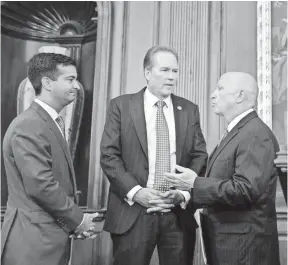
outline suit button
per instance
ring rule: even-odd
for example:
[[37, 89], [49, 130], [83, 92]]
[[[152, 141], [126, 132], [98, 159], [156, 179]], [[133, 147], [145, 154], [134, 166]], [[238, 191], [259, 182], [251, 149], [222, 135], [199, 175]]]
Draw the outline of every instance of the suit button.
[[144, 168], [146, 169], [144, 170], [146, 170], [150, 169], [149, 168], [146, 164]]

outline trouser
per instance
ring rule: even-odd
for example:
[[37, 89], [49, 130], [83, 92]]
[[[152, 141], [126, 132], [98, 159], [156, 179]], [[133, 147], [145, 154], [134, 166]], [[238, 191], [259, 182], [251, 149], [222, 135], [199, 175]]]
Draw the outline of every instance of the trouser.
[[[160, 265], [188, 265], [186, 254], [184, 248], [184, 240], [187, 239], [180, 228], [176, 214], [172, 212], [148, 214], [143, 211], [133, 226], [128, 231], [123, 234], [110, 234], [113, 242], [113, 254], [114, 258], [113, 265], [149, 265], [152, 256], [156, 245], [157, 247]], [[194, 245], [188, 246], [189, 247], [193, 257]], [[194, 243], [194, 241], [189, 241]]]

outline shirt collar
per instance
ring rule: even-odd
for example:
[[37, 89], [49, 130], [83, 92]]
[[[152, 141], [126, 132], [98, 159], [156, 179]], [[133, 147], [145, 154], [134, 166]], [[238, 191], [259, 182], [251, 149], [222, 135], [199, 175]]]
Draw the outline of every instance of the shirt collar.
[[52, 108], [52, 107], [40, 100], [36, 98], [35, 100], [34, 98], [34, 102], [35, 102], [41, 106], [51, 117], [54, 121], [59, 115], [56, 110]]
[[233, 119], [233, 120], [228, 124], [227, 129], [229, 133], [237, 124], [241, 120], [246, 116], [253, 111], [255, 110], [252, 108], [251, 108], [247, 110]]
[[[149, 107], [153, 107], [159, 99], [154, 95], [150, 92], [148, 88], [147, 87], [144, 94], [144, 98], [145, 102]], [[169, 108], [170, 107], [172, 103], [170, 94], [168, 97], [163, 100], [166, 104], [166, 106]]]

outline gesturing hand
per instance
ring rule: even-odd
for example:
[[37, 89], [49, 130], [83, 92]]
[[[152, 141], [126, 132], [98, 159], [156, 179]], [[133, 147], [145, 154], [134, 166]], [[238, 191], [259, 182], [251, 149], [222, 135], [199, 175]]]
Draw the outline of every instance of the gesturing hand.
[[181, 192], [177, 190], [171, 190], [161, 194], [161, 199], [151, 200], [148, 202], [153, 206], [148, 209], [147, 210], [148, 213], [154, 212], [161, 211], [164, 209], [170, 209], [174, 207], [184, 201], [185, 201], [185, 199]]
[[187, 191], [191, 190], [192, 187], [193, 189], [195, 179], [198, 177], [196, 173], [192, 170], [191, 169], [182, 167], [183, 166], [176, 165], [176, 169], [180, 172], [182, 172], [178, 174], [174, 173], [164, 173], [164, 179], [171, 183], [171, 186], [175, 187], [175, 188], [180, 190]]

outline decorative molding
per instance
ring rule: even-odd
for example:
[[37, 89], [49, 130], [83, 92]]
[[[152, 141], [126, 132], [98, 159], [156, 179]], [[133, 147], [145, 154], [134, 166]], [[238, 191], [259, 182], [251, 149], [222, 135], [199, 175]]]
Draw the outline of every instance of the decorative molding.
[[97, 32], [97, 22], [94, 18], [98, 17], [97, 5], [96, 1], [86, 1], [66, 2], [62, 1], [32, 2], [19, 1], [15, 2], [5, 1], [1, 3], [1, 25], [3, 33], [18, 38], [63, 44], [72, 43], [84, 43], [92, 41], [95, 41]]
[[123, 28], [122, 43], [121, 62], [121, 68], [120, 95], [124, 93], [127, 83], [127, 65], [128, 61], [127, 59], [129, 48], [128, 46], [127, 35], [129, 31], [129, 25], [130, 9], [130, 5], [131, 3], [124, 1], [123, 4]]
[[81, 44], [74, 44], [70, 43], [68, 44], [62, 44], [61, 46], [66, 48], [67, 50], [67, 56], [68, 56], [72, 58], [76, 61], [76, 65], [78, 73], [79, 73], [81, 57]]
[[93, 104], [92, 117], [91, 134], [90, 155], [87, 204], [89, 208], [96, 209], [105, 207], [107, 203], [108, 185], [100, 165], [100, 144], [105, 121], [107, 104], [110, 85], [110, 70], [111, 42], [111, 26], [112, 2], [98, 2], [98, 36], [96, 42], [96, 57], [95, 66], [94, 83]]
[[257, 4], [257, 78], [259, 90], [258, 101], [257, 109], [259, 117], [272, 129], [272, 84], [271, 77], [272, 73], [271, 54], [271, 2], [265, 1], [258, 1]]
[[[271, 31], [272, 31], [271, 14], [272, 11], [271, 2], [262, 1], [258, 1], [257, 4], [257, 63], [258, 61], [257, 70], [257, 75], [259, 91], [257, 108], [259, 117], [272, 129], [272, 72]], [[281, 146], [281, 150], [277, 154], [277, 158], [275, 159], [275, 163], [278, 169], [279, 179], [286, 203], [287, 203], [287, 149]]]
[[[94, 209], [90, 209], [86, 207], [80, 207], [84, 214], [85, 213], [93, 213], [97, 212], [98, 214], [98, 216], [96, 220], [95, 219], [95, 223], [97, 223], [95, 227], [97, 232], [100, 233], [103, 231], [103, 227], [106, 213], [106, 209], [105, 208], [96, 210]], [[0, 217], [1, 223], [1, 227], [2, 225], [4, 220], [4, 216], [7, 208], [6, 206], [1, 206], [1, 219]]]

